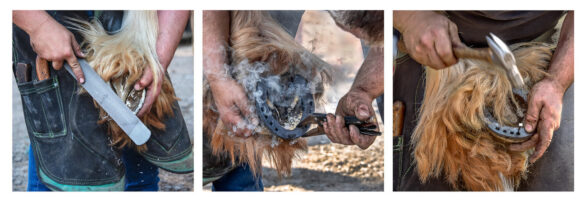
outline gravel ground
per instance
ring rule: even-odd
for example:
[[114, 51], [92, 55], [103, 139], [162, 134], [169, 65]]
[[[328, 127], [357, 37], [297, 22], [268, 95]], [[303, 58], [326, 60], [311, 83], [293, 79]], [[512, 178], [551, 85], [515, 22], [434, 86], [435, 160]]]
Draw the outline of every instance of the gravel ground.
[[289, 177], [278, 177], [275, 170], [265, 163], [263, 171], [263, 181], [266, 191], [384, 191], [384, 142], [383, 137], [379, 137], [374, 144], [366, 150], [361, 150], [359, 147], [336, 144], [323, 144], [310, 146], [307, 154], [301, 157], [301, 159], [293, 163], [292, 175]]
[[[192, 47], [189, 43], [188, 45], [181, 45], [178, 49], [168, 71], [177, 95], [180, 99], [179, 104], [186, 123], [192, 141], [193, 137], [193, 90], [193, 51]], [[22, 110], [21, 99], [14, 79], [13, 78], [12, 97], [13, 104], [12, 109], [13, 116], [12, 149], [13, 153], [12, 166], [13, 177], [12, 182], [13, 191], [26, 191], [28, 171], [28, 149], [30, 142], [28, 138]], [[159, 178], [160, 176], [159, 188], [163, 191], [193, 191], [193, 173], [187, 174], [175, 174], [160, 170]]]

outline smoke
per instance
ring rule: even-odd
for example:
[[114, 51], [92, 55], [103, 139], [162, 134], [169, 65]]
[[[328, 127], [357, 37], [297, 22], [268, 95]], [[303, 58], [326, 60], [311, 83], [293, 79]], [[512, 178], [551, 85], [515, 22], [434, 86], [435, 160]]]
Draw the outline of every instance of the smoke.
[[[313, 55], [307, 51], [300, 54], [303, 64], [311, 67], [307, 69], [302, 69], [299, 67], [290, 67], [289, 71], [281, 75], [269, 75], [271, 67], [268, 63], [260, 62], [254, 62], [250, 63], [249, 60], [244, 60], [238, 63], [224, 64], [219, 72], [215, 72], [203, 69], [206, 76], [211, 75], [221, 78], [234, 79], [244, 90], [247, 96], [249, 104], [248, 105], [250, 116], [243, 116], [244, 120], [229, 129], [228, 135], [232, 136], [236, 132], [243, 129], [253, 130], [252, 135], [261, 132], [263, 128], [256, 114], [256, 103], [261, 104], [272, 104], [272, 107], [282, 108], [278, 113], [282, 124], [287, 129], [292, 130], [300, 121], [302, 114], [294, 111], [295, 104], [300, 98], [306, 94], [314, 94], [324, 92], [325, 88], [321, 87], [321, 82], [328, 82], [321, 76], [321, 72], [329, 68], [329, 64], [325, 62], [316, 62]], [[291, 84], [296, 75], [303, 77], [310, 77], [306, 85]], [[215, 51], [215, 54], [226, 55], [224, 47]], [[265, 85], [265, 91], [256, 87], [261, 80]], [[206, 66], [213, 64], [211, 59], [203, 59]], [[261, 97], [266, 93], [267, 99]], [[205, 56], [205, 58], [209, 57], [209, 51]], [[212, 111], [217, 111], [214, 107]], [[318, 107], [321, 105], [316, 102]], [[266, 114], [272, 114], [270, 111]], [[279, 144], [274, 142], [273, 145]]]
[[[224, 76], [235, 79], [244, 89], [248, 97], [250, 112], [256, 115], [255, 103], [264, 104], [265, 100], [261, 98], [264, 93], [269, 92], [271, 102], [281, 106], [290, 105], [294, 99], [288, 98], [308, 92], [312, 94], [324, 93], [320, 101], [316, 98], [316, 112], [335, 113], [339, 99], [349, 91], [357, 71], [364, 59], [359, 39], [337, 27], [327, 12], [308, 11], [303, 18], [303, 29], [297, 33], [297, 36], [302, 35], [302, 41], [298, 41], [311, 52], [306, 51], [299, 54], [304, 66], [311, 66], [311, 69], [296, 69], [292, 66], [290, 74], [297, 74], [308, 79], [309, 84], [305, 87], [297, 87], [287, 88], [283, 79], [291, 77], [267, 75], [271, 68], [268, 64], [259, 62], [251, 63], [247, 60], [229, 65], [224, 65], [225, 72]], [[268, 91], [257, 90], [256, 86], [259, 81], [264, 81], [267, 85]], [[329, 70], [330, 77], [321, 77], [322, 70]], [[313, 56], [317, 56], [326, 62], [316, 62]], [[322, 82], [331, 83], [331, 87], [327, 86], [320, 87]], [[261, 130], [263, 126], [259, 125], [255, 130]], [[227, 49], [220, 49], [224, 54]], [[241, 127], [252, 127], [242, 125]], [[257, 116], [249, 117], [245, 118], [252, 118]]]
[[[324, 65], [307, 65], [310, 66], [318, 66], [317, 69], [307, 70], [299, 69], [299, 67], [290, 67], [289, 71], [280, 75], [270, 75], [269, 72], [271, 68], [269, 64], [262, 62], [254, 62], [250, 63], [248, 59], [241, 62], [230, 65], [224, 64], [224, 70], [242, 86], [250, 103], [248, 104], [250, 116], [244, 116], [248, 119], [245, 123], [236, 125], [233, 129], [234, 132], [242, 128], [254, 130], [254, 134], [264, 130], [260, 123], [250, 123], [250, 121], [257, 120], [256, 109], [256, 104], [266, 104], [275, 109], [271, 112], [267, 112], [268, 115], [276, 114], [275, 118], [277, 118], [286, 129], [290, 130], [294, 129], [301, 119], [302, 115], [302, 109], [298, 109], [297, 104], [304, 95], [318, 93], [323, 91], [323, 87], [317, 87], [324, 81], [319, 72], [327, 67], [325, 62]], [[294, 80], [297, 75], [304, 77], [312, 77], [312, 80], [306, 80], [307, 85], [297, 84], [293, 84]], [[260, 82], [263, 82], [264, 88], [257, 87]], [[306, 57], [308, 63], [311, 60]], [[266, 99], [262, 98], [266, 93]], [[272, 144], [277, 145], [277, 141]]]

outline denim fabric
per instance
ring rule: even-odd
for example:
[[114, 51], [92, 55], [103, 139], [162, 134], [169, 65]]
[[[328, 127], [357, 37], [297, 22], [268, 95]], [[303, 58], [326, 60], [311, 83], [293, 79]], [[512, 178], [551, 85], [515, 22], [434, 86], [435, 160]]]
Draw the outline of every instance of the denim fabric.
[[159, 180], [158, 173], [158, 167], [152, 164], [145, 159], [133, 149], [126, 148], [123, 152], [122, 158], [124, 164], [126, 168], [126, 172], [125, 176], [126, 178], [125, 191], [158, 191], [158, 184]]
[[29, 148], [29, 155], [28, 176], [28, 180], [27, 191], [52, 191], [42, 183], [39, 178], [36, 169], [36, 164], [33, 152], [32, 151], [32, 144]]
[[248, 165], [244, 164], [244, 165], [239, 166], [221, 178], [213, 182], [212, 191], [263, 191], [264, 185], [263, 187], [262, 178], [261, 174], [255, 177], [252, 173]]

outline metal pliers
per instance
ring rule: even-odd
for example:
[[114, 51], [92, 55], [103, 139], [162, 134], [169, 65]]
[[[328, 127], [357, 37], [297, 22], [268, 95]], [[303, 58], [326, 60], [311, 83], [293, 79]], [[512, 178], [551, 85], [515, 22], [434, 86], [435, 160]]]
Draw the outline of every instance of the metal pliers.
[[[375, 120], [362, 121], [358, 119], [354, 116], [345, 116], [344, 119], [346, 128], [350, 125], [354, 125], [358, 127], [360, 133], [364, 135], [375, 136], [380, 136], [381, 132], [377, 131], [378, 127], [373, 121]], [[312, 113], [306, 118], [296, 126], [304, 126], [317, 123], [318, 127], [310, 130], [305, 133], [302, 137], [306, 137], [320, 135], [324, 134], [323, 123], [327, 122], [327, 114], [323, 113]]]

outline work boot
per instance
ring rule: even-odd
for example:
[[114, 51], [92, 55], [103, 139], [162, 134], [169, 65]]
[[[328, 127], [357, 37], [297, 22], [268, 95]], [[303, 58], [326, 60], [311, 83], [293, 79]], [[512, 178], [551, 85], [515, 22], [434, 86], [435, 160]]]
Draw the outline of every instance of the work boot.
[[146, 152], [141, 152], [141, 155], [150, 162], [165, 170], [175, 173], [188, 173], [193, 172], [193, 146], [183, 117], [177, 100], [172, 104], [173, 116], [165, 116], [164, 122], [166, 127], [164, 131], [154, 128], [150, 128], [152, 133], [150, 139], [146, 142], [147, 148]]

